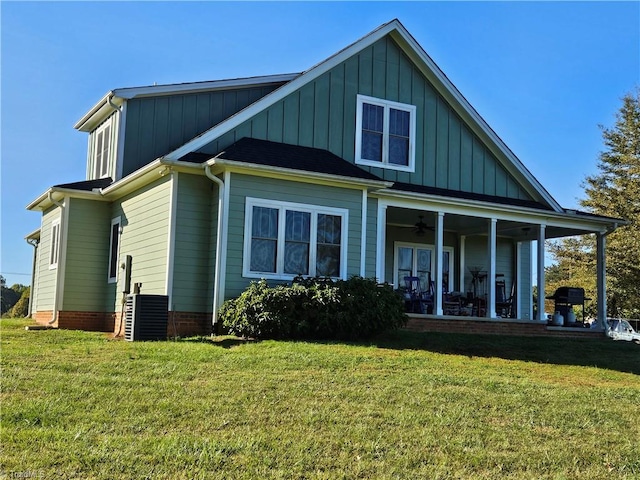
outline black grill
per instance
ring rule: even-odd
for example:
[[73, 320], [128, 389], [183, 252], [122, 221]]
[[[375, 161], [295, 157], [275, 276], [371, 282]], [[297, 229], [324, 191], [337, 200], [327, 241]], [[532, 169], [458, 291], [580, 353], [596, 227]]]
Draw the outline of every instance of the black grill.
[[576, 287], [569, 287], [566, 286], [557, 288], [553, 296], [547, 296], [546, 299], [553, 300], [555, 301], [554, 310], [564, 316], [565, 324], [566, 327], [568, 324], [568, 312], [573, 309], [573, 306], [582, 306], [582, 322], [585, 318], [585, 313], [584, 304], [585, 300], [591, 300], [585, 297], [585, 292], [584, 288]]

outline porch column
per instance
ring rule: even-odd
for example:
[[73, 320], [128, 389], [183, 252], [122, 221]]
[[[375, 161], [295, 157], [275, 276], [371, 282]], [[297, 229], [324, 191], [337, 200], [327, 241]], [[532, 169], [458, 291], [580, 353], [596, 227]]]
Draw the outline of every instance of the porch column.
[[597, 236], [597, 315], [598, 327], [603, 330], [606, 330], [607, 310], [606, 285], [606, 258], [605, 254], [606, 250], [606, 237], [604, 233], [598, 233]]
[[544, 316], [545, 304], [545, 234], [546, 226], [542, 223], [538, 228], [537, 251], [537, 284], [538, 288], [537, 311], [536, 319], [539, 321], [545, 320]]
[[493, 318], [496, 317], [496, 306], [495, 302], [496, 298], [495, 282], [496, 274], [497, 230], [497, 218], [492, 218], [488, 221], [489, 225], [487, 251], [488, 260], [487, 281], [487, 308], [485, 316], [489, 318]]
[[[521, 292], [524, 291], [522, 275], [523, 271], [522, 264], [522, 242], [516, 242], [516, 260], [515, 264], [516, 266], [514, 274], [515, 287], [514, 291], [515, 297], [512, 301], [515, 309], [515, 318], [524, 318], [522, 310], [522, 299]], [[528, 318], [530, 319], [530, 315]]]
[[465, 251], [466, 235], [461, 235], [459, 238], [459, 246], [458, 244], [459, 252], [459, 282], [458, 291], [466, 295], [465, 280]]
[[[386, 215], [387, 205], [378, 202], [377, 221], [376, 257], [376, 275], [377, 281], [381, 283], [385, 281], [385, 260], [384, 256], [385, 254], [386, 232]], [[397, 284], [395, 288], [400, 287]]]
[[436, 212], [435, 239], [435, 257], [434, 262], [435, 270], [434, 315], [443, 315], [443, 264], [442, 260], [443, 254], [443, 241], [444, 219], [444, 212]]

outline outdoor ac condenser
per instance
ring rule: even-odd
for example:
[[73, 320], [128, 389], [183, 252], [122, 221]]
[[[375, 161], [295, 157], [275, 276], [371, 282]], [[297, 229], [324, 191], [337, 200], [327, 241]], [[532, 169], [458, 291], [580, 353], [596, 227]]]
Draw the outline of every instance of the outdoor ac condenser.
[[161, 340], [166, 340], [167, 336], [168, 314], [168, 296], [164, 295], [133, 294], [127, 296], [125, 312], [125, 339], [128, 341]]

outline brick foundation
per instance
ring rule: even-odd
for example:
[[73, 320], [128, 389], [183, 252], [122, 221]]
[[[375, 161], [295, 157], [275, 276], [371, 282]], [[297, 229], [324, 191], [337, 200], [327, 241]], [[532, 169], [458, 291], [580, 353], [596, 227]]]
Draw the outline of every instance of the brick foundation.
[[404, 329], [416, 332], [433, 332], [479, 334], [511, 335], [518, 336], [588, 337], [592, 338], [605, 335], [602, 331], [589, 329], [556, 327], [550, 327], [544, 322], [518, 320], [512, 319], [491, 319], [456, 317], [437, 318], [432, 316], [421, 316], [410, 316]]
[[[49, 324], [53, 316], [53, 311], [39, 311], [32, 314], [32, 318], [40, 325], [49, 325], [56, 328], [76, 330], [97, 331], [112, 333], [116, 336], [124, 336], [124, 317], [122, 312], [90, 312], [68, 311], [58, 311], [55, 323]], [[211, 313], [191, 312], [180, 312], [170, 311], [168, 316], [167, 337], [202, 335], [212, 334], [211, 320]]]

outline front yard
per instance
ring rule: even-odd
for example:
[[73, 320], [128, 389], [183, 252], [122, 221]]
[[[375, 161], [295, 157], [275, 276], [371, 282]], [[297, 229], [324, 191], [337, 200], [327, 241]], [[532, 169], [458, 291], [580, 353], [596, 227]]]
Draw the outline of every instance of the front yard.
[[114, 341], [105, 334], [68, 331], [25, 331], [26, 320], [2, 320], [2, 416], [0, 477], [111, 479], [274, 478], [515, 478], [592, 479], [640, 477], [640, 346], [601, 339], [585, 340], [395, 333], [365, 344], [287, 342], [283, 341], [245, 342], [235, 338], [197, 338], [155, 343]]

